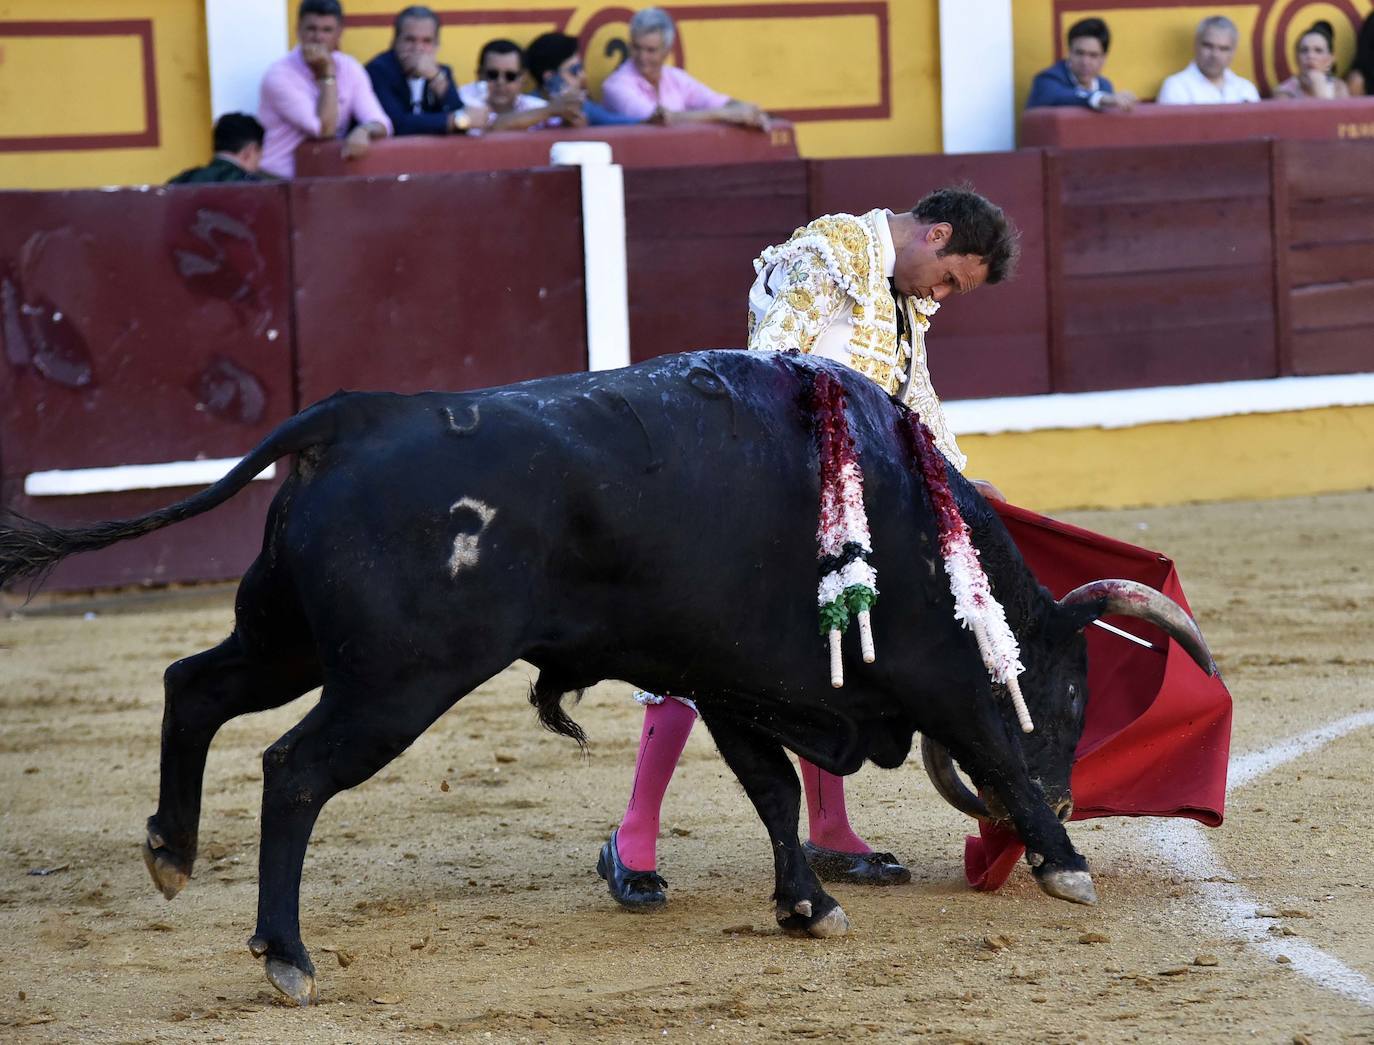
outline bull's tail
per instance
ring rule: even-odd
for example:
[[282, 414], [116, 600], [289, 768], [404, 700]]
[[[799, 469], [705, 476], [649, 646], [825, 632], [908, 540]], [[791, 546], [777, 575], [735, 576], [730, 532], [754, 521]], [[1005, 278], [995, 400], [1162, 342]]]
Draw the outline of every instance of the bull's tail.
[[574, 702], [580, 701], [584, 689], [559, 678], [547, 670], [542, 670], [531, 687], [529, 701], [536, 710], [541, 724], [550, 731], [574, 739], [585, 752], [587, 744], [586, 732], [563, 710], [562, 701], [568, 692], [575, 692]]
[[0, 513], [0, 588], [25, 577], [39, 580], [63, 559], [75, 553], [97, 550], [118, 542], [143, 535], [209, 511], [239, 492], [262, 470], [282, 457], [332, 440], [337, 430], [337, 408], [340, 400], [336, 397], [310, 408], [279, 426], [220, 480], [188, 498], [133, 519], [104, 522], [82, 527], [56, 528], [11, 512]]

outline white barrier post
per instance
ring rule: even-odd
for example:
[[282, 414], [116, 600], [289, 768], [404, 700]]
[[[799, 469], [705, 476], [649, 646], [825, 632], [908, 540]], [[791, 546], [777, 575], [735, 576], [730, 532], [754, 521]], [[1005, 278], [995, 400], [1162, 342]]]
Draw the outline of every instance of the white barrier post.
[[630, 365], [623, 169], [612, 162], [610, 143], [590, 141], [561, 141], [551, 147], [550, 161], [554, 166], [579, 166], [581, 179], [588, 370], [605, 370]]

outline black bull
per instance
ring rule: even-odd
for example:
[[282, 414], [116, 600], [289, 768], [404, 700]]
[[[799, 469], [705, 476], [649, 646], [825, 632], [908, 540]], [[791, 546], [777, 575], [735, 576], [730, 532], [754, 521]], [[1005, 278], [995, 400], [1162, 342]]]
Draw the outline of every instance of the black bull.
[[[902, 409], [868, 380], [840, 366], [792, 356], [710, 352], [668, 357], [622, 371], [564, 376], [466, 394], [350, 394], [331, 397], [282, 424], [222, 480], [196, 495], [139, 519], [61, 531], [13, 518], [0, 531], [0, 582], [40, 573], [65, 555], [107, 545], [213, 509], [269, 463], [293, 452], [297, 459], [268, 513], [263, 549], [238, 588], [235, 631], [217, 647], [172, 664], [166, 672], [159, 804], [148, 824], [145, 858], [159, 888], [170, 898], [187, 883], [196, 853], [204, 764], [212, 737], [233, 716], [277, 707], [322, 684], [319, 704], [265, 752], [258, 918], [250, 947], [279, 989], [304, 1004], [315, 997], [313, 966], [299, 933], [299, 885], [307, 843], [320, 809], [332, 796], [373, 776], [464, 695], [520, 657], [540, 670], [530, 696], [545, 727], [583, 741], [582, 732], [560, 707], [563, 695], [609, 678], [695, 699], [712, 736], [764, 822], [774, 847], [778, 922], [822, 937], [844, 932], [848, 919], [806, 865], [798, 841], [799, 787], [784, 747], [837, 774], [902, 764], [918, 731], [946, 751], [942, 793], [970, 812], [987, 812], [977, 797], [951, 783], [951, 754], [999, 814], [1012, 820], [1048, 893], [1091, 903], [1092, 883], [1061, 822], [1087, 695], [1084, 625], [1104, 612], [1134, 612], [1163, 624], [1207, 666], [1202, 637], [1169, 600], [1104, 581], [1059, 604], [1033, 579], [996, 515], [953, 469], [951, 487], [1022, 650], [1022, 686], [1036, 729], [1023, 735], [1001, 688], [990, 683], [971, 634], [956, 623], [927, 492], [900, 431]], [[816, 546], [819, 476], [806, 394], [818, 365], [844, 383], [861, 462], [882, 598], [872, 614], [878, 660], [869, 666], [847, 647], [844, 688], [830, 687], [826, 643], [818, 632]]]

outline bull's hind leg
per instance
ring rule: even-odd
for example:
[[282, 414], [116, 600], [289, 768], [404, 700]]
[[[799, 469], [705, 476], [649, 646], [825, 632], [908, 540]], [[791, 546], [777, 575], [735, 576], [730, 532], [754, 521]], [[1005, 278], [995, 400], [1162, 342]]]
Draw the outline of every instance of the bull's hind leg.
[[731, 719], [714, 714], [703, 704], [700, 711], [724, 760], [739, 780], [767, 830], [774, 854], [776, 882], [774, 895], [776, 920], [784, 930], [820, 937], [840, 936], [849, 930], [849, 919], [836, 901], [826, 893], [804, 857], [797, 831], [801, 797], [798, 777], [780, 743]]
[[324, 804], [338, 793], [366, 781], [414, 742], [447, 708], [499, 668], [488, 666], [465, 679], [432, 675], [388, 689], [383, 696], [359, 692], [358, 684], [339, 685], [327, 680], [321, 701], [301, 722], [267, 749], [263, 757], [264, 772], [257, 928], [248, 945], [254, 956], [265, 958], [267, 976], [274, 986], [302, 1006], [316, 1000], [315, 969], [299, 932], [299, 898], [303, 861], [313, 827]]
[[158, 810], [148, 821], [143, 856], [157, 888], [170, 900], [188, 883], [196, 854], [204, 772], [209, 747], [220, 726], [238, 715], [279, 707], [319, 684], [318, 671], [313, 656], [306, 652], [268, 662], [247, 653], [237, 630], [219, 646], [170, 665], [164, 676], [165, 699], [161, 746], [161, 767]]

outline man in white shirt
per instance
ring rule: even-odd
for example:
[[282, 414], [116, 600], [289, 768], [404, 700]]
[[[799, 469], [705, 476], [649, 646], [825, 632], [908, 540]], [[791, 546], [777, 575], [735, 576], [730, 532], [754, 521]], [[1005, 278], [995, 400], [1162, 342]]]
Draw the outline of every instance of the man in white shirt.
[[1157, 98], [1158, 104], [1216, 104], [1260, 101], [1259, 94], [1254, 84], [1231, 71], [1229, 67], [1234, 57], [1240, 34], [1234, 22], [1224, 16], [1212, 16], [1199, 23], [1195, 38], [1195, 59], [1185, 70], [1170, 76], [1164, 81]]

